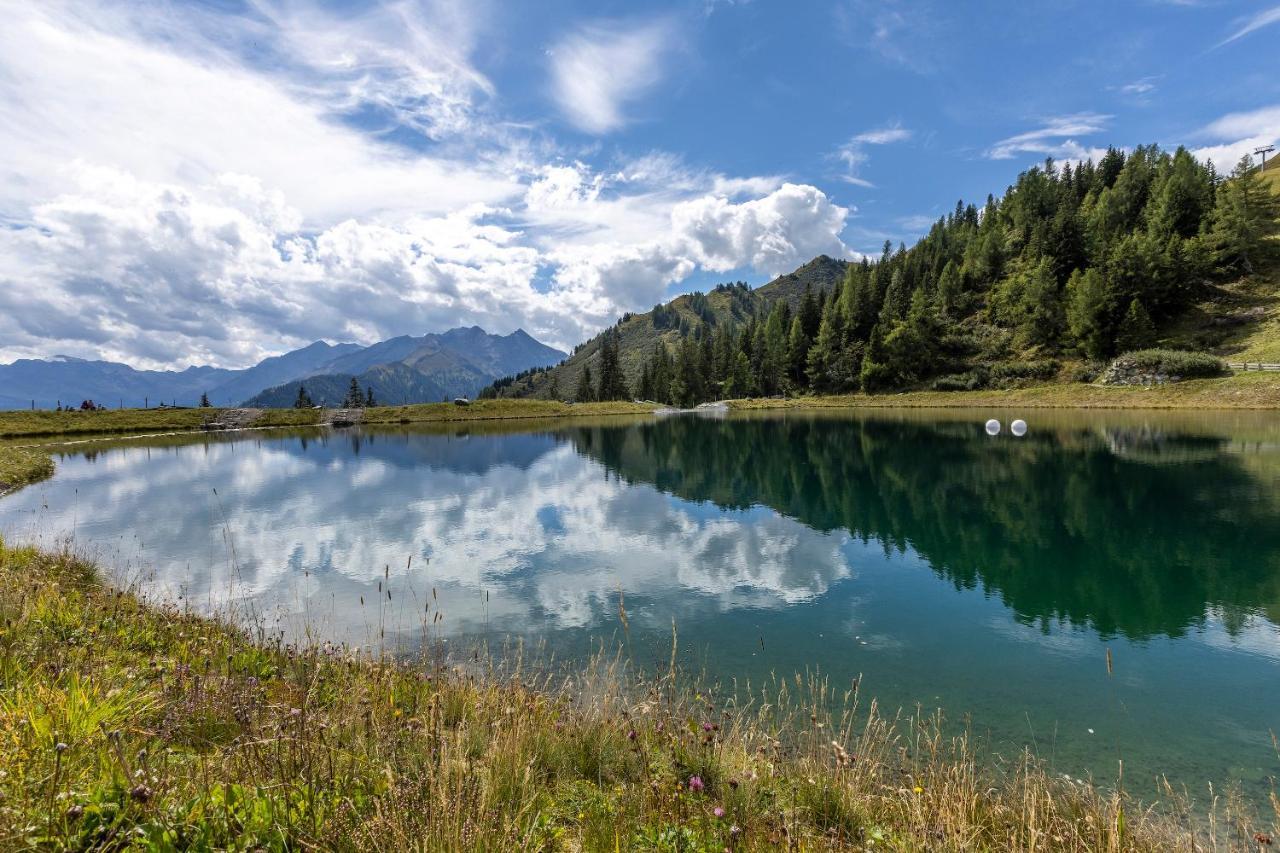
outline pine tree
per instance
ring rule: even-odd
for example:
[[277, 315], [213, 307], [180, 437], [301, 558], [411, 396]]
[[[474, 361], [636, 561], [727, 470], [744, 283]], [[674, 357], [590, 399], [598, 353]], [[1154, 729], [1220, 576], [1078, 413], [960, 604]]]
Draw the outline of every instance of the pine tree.
[[735, 350], [732, 355], [732, 360], [724, 384], [723, 396], [727, 399], [738, 399], [750, 396], [752, 392], [750, 364], [745, 354], [740, 350]]
[[1211, 237], [1217, 263], [1224, 272], [1235, 272], [1251, 275], [1264, 255], [1270, 238], [1280, 232], [1280, 197], [1273, 193], [1262, 179], [1250, 157], [1246, 154], [1237, 166], [1230, 179], [1218, 188], [1212, 219], [1213, 223]]
[[602, 401], [626, 400], [630, 397], [622, 371], [619, 359], [619, 345], [616, 330], [607, 331], [601, 343], [601, 363], [599, 381], [596, 399]]
[[959, 311], [961, 296], [961, 283], [959, 271], [954, 262], [948, 261], [939, 278], [936, 297], [940, 311], [946, 316], [953, 316]]
[[343, 408], [361, 408], [363, 403], [363, 397], [357, 379], [352, 376], [347, 394], [342, 404]]
[[560, 399], [560, 391], [558, 374], [553, 373], [549, 382], [548, 389], [548, 399], [555, 401]]
[[595, 392], [590, 365], [584, 365], [583, 369], [580, 375], [577, 389], [575, 395], [575, 401], [579, 403], [593, 402]]
[[799, 313], [793, 318], [787, 341], [787, 376], [790, 386], [795, 389], [802, 389], [808, 384], [806, 374], [810, 344], [810, 340], [805, 332], [802, 317]]
[[208, 397], [207, 392], [206, 393], [202, 393], [199, 404], [201, 408], [205, 408], [212, 407]]
[[885, 319], [891, 322], [905, 318], [910, 306], [911, 292], [907, 284], [903, 270], [899, 268], [893, 271], [888, 288], [885, 294], [883, 306], [880, 317], [880, 323], [883, 327]]
[[366, 388], [365, 406], [371, 408], [377, 406], [372, 385]]
[[1118, 330], [1116, 341], [1117, 352], [1130, 352], [1149, 348], [1155, 345], [1156, 337], [1156, 330], [1150, 316], [1140, 301], [1136, 297], [1131, 302]]
[[294, 409], [308, 409], [313, 407], [313, 402], [306, 390], [305, 385], [299, 384], [298, 393], [294, 403]]
[[1028, 276], [1021, 298], [1023, 318], [1019, 327], [1019, 334], [1023, 342], [1030, 345], [1047, 345], [1056, 343], [1065, 326], [1065, 313], [1061, 302], [1058, 284], [1049, 259], [1045, 258]]
[[1104, 276], [1096, 267], [1083, 271], [1077, 270], [1072, 275], [1067, 285], [1067, 316], [1070, 332], [1085, 355], [1092, 359], [1100, 359], [1109, 355], [1111, 350], [1110, 319], [1111, 302]]
[[787, 367], [787, 344], [786, 303], [779, 300], [774, 306], [760, 331], [761, 339], [761, 358], [757, 382], [763, 395], [772, 395], [783, 391]]
[[887, 355], [882, 325], [878, 323], [873, 329], [860, 369], [860, 382], [865, 392], [872, 393], [890, 387], [895, 378], [893, 371], [886, 362]]
[[817, 337], [809, 351], [807, 360], [806, 373], [810, 386], [816, 391], [834, 391], [831, 370], [836, 360], [839, 348], [843, 345], [841, 332], [843, 326], [841, 309], [835, 300], [831, 300], [827, 304], [822, 316]]

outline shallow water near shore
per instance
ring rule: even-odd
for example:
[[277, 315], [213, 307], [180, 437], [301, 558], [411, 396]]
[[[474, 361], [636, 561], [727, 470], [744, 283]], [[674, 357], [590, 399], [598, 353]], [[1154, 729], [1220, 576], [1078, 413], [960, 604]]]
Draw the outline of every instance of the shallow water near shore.
[[[675, 624], [684, 667], [738, 685], [817, 669], [839, 687], [861, 677], [861, 694], [891, 708], [942, 708], [990, 749], [1008, 754], [1029, 744], [1059, 772], [1112, 784], [1121, 760], [1127, 789], [1151, 799], [1159, 772], [1204, 798], [1205, 783], [1237, 781], [1260, 802], [1280, 766], [1271, 734], [1280, 724], [1280, 421], [1273, 413], [875, 411], [632, 418], [392, 429], [288, 431], [92, 443], [67, 447], [53, 479], [0, 500], [0, 533], [52, 546], [66, 537], [123, 581], [207, 613], [231, 612], [289, 636], [410, 649], [425, 639], [460, 644], [523, 638], [569, 661], [616, 642], [644, 669], [665, 668]], [[1020, 414], [1031, 423], [1026, 437], [1010, 436], [1007, 423]], [[986, 436], [982, 423], [994, 415], [1005, 423], [1000, 436]]]

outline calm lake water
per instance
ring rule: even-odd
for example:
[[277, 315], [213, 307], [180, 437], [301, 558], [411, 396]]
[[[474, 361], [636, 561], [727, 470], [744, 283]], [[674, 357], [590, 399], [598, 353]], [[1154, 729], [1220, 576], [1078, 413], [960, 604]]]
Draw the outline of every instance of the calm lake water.
[[633, 657], [647, 669], [664, 664], [676, 622], [685, 665], [729, 682], [818, 669], [842, 685], [861, 675], [862, 693], [890, 707], [944, 708], [999, 751], [1031, 744], [1061, 772], [1112, 782], [1123, 758], [1127, 788], [1151, 797], [1157, 771], [1203, 795], [1204, 783], [1236, 780], [1258, 797], [1280, 769], [1271, 733], [1280, 727], [1280, 430], [1275, 414], [1031, 413], [1029, 435], [987, 437], [981, 423], [994, 412], [890, 411], [478, 425], [467, 428], [245, 433], [234, 436], [101, 442], [68, 446], [53, 480], [0, 500], [0, 532], [50, 543], [67, 535], [122, 577], [202, 610], [238, 609], [286, 630], [363, 645], [418, 643], [426, 630], [451, 642], [524, 636], [570, 658], [622, 637], [618, 596], [624, 595]]

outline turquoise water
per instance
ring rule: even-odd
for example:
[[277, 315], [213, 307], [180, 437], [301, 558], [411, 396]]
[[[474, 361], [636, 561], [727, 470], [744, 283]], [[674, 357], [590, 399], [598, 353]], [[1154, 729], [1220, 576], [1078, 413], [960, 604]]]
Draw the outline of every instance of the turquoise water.
[[745, 681], [815, 669], [891, 707], [941, 707], [999, 752], [1030, 745], [1060, 772], [1111, 782], [1122, 759], [1127, 787], [1152, 796], [1157, 772], [1202, 793], [1205, 783], [1238, 780], [1251, 795], [1261, 796], [1280, 767], [1270, 733], [1280, 725], [1280, 430], [1273, 414], [1032, 413], [1027, 437], [984, 435], [985, 412], [882, 412], [607, 420], [453, 430], [366, 430], [95, 443], [69, 447], [53, 479], [0, 501], [0, 532], [49, 543], [69, 536], [124, 579], [203, 611], [235, 611], [277, 630], [371, 645], [522, 637], [570, 658], [622, 637], [618, 598], [626, 603], [631, 655], [645, 668], [664, 665], [676, 623], [685, 665], [715, 679]]

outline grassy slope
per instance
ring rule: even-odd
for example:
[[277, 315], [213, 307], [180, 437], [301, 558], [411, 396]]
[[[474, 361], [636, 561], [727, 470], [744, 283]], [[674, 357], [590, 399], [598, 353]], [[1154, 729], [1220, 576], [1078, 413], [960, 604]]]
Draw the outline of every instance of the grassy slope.
[[[760, 850], [789, 843], [800, 849], [942, 849], [1165, 850], [1190, 839], [1172, 804], [1156, 813], [1118, 796], [1047, 774], [1027, 758], [982, 770], [964, 741], [940, 738], [935, 721], [890, 723], [872, 713], [832, 712], [852, 701], [815, 682], [776, 682], [748, 705], [708, 692], [682, 691], [677, 674], [641, 681], [607, 660], [553, 680], [526, 669], [453, 668], [427, 657], [392, 661], [327, 647], [298, 650], [258, 644], [220, 624], [142, 602], [99, 585], [94, 568], [75, 558], [0, 544], [0, 739], [6, 754], [0, 781], [0, 848], [61, 847], [340, 849]], [[1216, 819], [1242, 842], [1276, 820], [1245, 826], [1218, 801]]]

